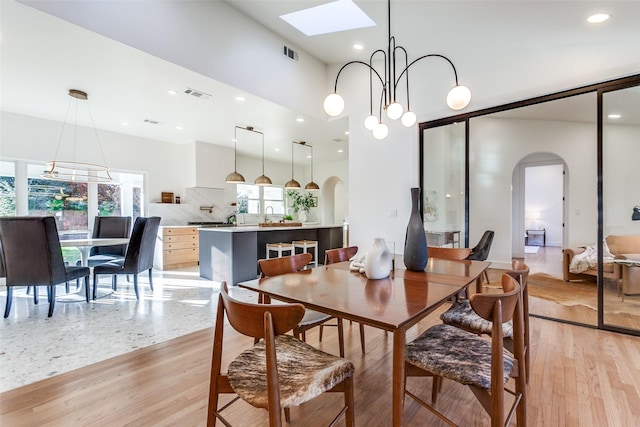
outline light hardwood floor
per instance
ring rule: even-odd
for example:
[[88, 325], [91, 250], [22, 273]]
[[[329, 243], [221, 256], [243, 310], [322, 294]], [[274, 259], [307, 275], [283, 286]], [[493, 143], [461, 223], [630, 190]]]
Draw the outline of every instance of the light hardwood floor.
[[[206, 329], [0, 394], [0, 424], [8, 426], [200, 426], [205, 424], [212, 341], [212, 329]], [[532, 374], [528, 392], [528, 426], [630, 427], [640, 425], [640, 338], [532, 318]], [[392, 337], [372, 328], [366, 330], [367, 354], [361, 355], [357, 325], [347, 325], [345, 332], [346, 357], [353, 361], [356, 368], [356, 426], [388, 426], [391, 412], [390, 384]], [[488, 418], [469, 390], [446, 380], [438, 405], [461, 426], [489, 426]], [[325, 395], [292, 411], [292, 426], [311, 426], [326, 425], [339, 405], [340, 396]], [[230, 420], [236, 426], [267, 426], [266, 412], [238, 401], [226, 412]], [[405, 406], [406, 426], [440, 426], [445, 424], [407, 398]], [[251, 344], [251, 340], [230, 332], [225, 341], [225, 366], [233, 355]], [[317, 343], [317, 332], [308, 333], [309, 342], [335, 354], [337, 350], [334, 328], [328, 328], [322, 343]], [[427, 396], [430, 391], [431, 380], [412, 378], [409, 383], [410, 389]], [[431, 324], [440, 322], [436, 313], [409, 331], [409, 340]]]

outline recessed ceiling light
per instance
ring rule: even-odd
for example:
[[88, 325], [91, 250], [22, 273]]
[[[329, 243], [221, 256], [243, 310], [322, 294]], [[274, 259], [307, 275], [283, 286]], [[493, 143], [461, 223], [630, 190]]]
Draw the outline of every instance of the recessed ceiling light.
[[275, 150], [273, 151], [279, 152], [280, 150], [280, 148], [275, 148]]
[[310, 155], [305, 156], [310, 159], [313, 157]]
[[303, 33], [308, 36], [331, 33], [342, 31], [375, 26], [375, 22], [368, 16], [355, 4], [350, 0], [340, 0], [301, 10], [280, 16], [284, 20]]
[[169, 89], [167, 92], [172, 95], [176, 95], [177, 93], [178, 92], [172, 89]]
[[243, 96], [236, 96], [236, 98], [235, 99], [240, 102], [243, 102], [247, 99]]
[[176, 126], [175, 129], [179, 131], [183, 130], [183, 127], [181, 126]]
[[621, 115], [619, 114], [609, 114], [607, 117], [610, 119], [617, 119], [621, 118]]
[[129, 125], [128, 122], [124, 121], [122, 123], [123, 126], [128, 126]]
[[343, 149], [339, 149], [338, 151], [337, 149], [338, 153], [342, 153], [345, 151]]
[[354, 43], [353, 48], [357, 50], [361, 50], [363, 49], [363, 45], [359, 44], [355, 44]]
[[610, 17], [610, 15], [606, 13], [597, 13], [599, 14], [595, 14], [588, 17], [587, 20], [590, 23], [601, 23], [608, 20]]
[[349, 131], [345, 131], [345, 135], [349, 135]]
[[304, 122], [304, 118], [297, 118], [296, 121], [299, 122]]

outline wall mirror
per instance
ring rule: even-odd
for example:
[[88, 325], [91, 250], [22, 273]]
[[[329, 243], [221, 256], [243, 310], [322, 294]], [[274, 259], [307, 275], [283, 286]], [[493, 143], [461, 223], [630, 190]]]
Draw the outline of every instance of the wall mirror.
[[[451, 231], [453, 225], [460, 230], [462, 246], [472, 247], [486, 229], [495, 230], [495, 236], [490, 256], [493, 267], [507, 269], [512, 258], [522, 258], [531, 266], [530, 298], [531, 314], [561, 321], [640, 335], [640, 265], [607, 259], [607, 236], [640, 237], [640, 221], [632, 221], [633, 208], [640, 204], [639, 173], [636, 163], [640, 156], [640, 75], [624, 78], [422, 124], [420, 138], [420, 165], [425, 231]], [[576, 277], [568, 276], [571, 264], [566, 257], [569, 248], [575, 254], [589, 251], [587, 263], [591, 268]], [[426, 215], [432, 198], [427, 195], [433, 190], [438, 221], [430, 221]], [[614, 275], [608, 273], [611, 269], [627, 271]], [[576, 272], [585, 266], [581, 265], [571, 269]], [[452, 182], [458, 191], [454, 196]]]

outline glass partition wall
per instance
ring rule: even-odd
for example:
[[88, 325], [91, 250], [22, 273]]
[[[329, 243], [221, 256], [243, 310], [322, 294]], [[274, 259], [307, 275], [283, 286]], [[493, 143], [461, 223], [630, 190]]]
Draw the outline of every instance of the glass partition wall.
[[[442, 243], [438, 233], [459, 229], [461, 246], [473, 246], [486, 228], [496, 232], [489, 260], [494, 268], [508, 269], [513, 258], [523, 258], [532, 268], [529, 284], [531, 314], [561, 321], [640, 335], [640, 188], [640, 169], [637, 165], [640, 158], [640, 74], [500, 106], [420, 124], [420, 178], [425, 229], [432, 237], [428, 242]], [[590, 268], [582, 274], [570, 275], [570, 260], [576, 254]]]

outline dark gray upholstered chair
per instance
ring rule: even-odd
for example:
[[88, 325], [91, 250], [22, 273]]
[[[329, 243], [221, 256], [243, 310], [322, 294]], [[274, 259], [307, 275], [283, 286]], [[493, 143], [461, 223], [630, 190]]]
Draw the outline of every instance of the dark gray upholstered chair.
[[[95, 216], [92, 238], [128, 238], [131, 230], [131, 217], [113, 216]], [[111, 246], [100, 246], [92, 247], [90, 253], [88, 260], [88, 266], [93, 267], [99, 264], [124, 259], [127, 245], [115, 245]]]
[[[223, 281], [218, 301], [213, 343], [207, 426], [215, 426], [218, 418], [226, 425], [230, 425], [220, 413], [237, 399], [218, 408], [219, 394], [235, 393], [240, 398], [255, 407], [267, 409], [269, 413], [269, 427], [282, 426], [281, 413], [284, 407], [286, 422], [290, 421], [288, 408], [302, 405], [326, 392], [338, 392], [344, 394], [344, 405], [331, 424], [335, 426], [340, 418], [345, 417], [345, 425], [351, 427], [355, 425], [353, 383], [354, 366], [350, 361], [321, 351], [286, 333], [294, 328], [304, 316], [305, 310], [303, 304], [252, 304], [239, 301], [229, 297], [226, 282]], [[254, 338], [256, 343], [233, 359], [224, 373], [222, 368], [224, 332], [229, 325], [241, 334]], [[225, 313], [229, 324], [225, 325]]]
[[[470, 260], [474, 260], [485, 261], [488, 257], [491, 248], [494, 235], [494, 231], [490, 230], [486, 230], [477, 245], [473, 249], [472, 247], [471, 253], [466, 259]], [[489, 280], [487, 270], [484, 271], [484, 276], [488, 284]]]
[[[470, 306], [479, 317], [491, 323], [491, 340], [448, 324], [440, 324], [431, 327], [413, 341], [406, 345], [405, 368], [405, 376], [434, 376], [431, 405], [405, 388], [405, 393], [414, 400], [440, 417], [451, 425], [455, 425], [435, 408], [437, 393], [443, 377], [468, 386], [491, 418], [491, 427], [510, 425], [512, 415], [516, 414], [518, 427], [526, 427], [526, 391], [524, 361], [524, 327], [522, 315], [521, 293], [520, 284], [511, 276], [503, 273], [502, 280], [503, 293], [476, 293], [471, 297]], [[514, 353], [504, 348], [502, 331], [505, 323], [513, 319]], [[514, 395], [513, 403], [505, 418], [505, 390]], [[505, 386], [511, 377], [515, 379], [515, 391], [507, 390]]]
[[63, 260], [56, 223], [53, 216], [46, 217], [6, 217], [0, 218], [0, 241], [3, 249], [4, 267], [6, 277], [7, 295], [4, 317], [8, 317], [11, 309], [13, 293], [13, 288], [17, 286], [47, 286], [48, 292], [49, 308], [48, 317], [52, 316], [55, 304], [55, 286], [76, 279], [85, 278], [85, 301], [89, 302], [89, 280], [90, 271], [89, 267], [66, 266]]
[[117, 275], [122, 274], [129, 274], [133, 275], [134, 288], [137, 300], [139, 299], [138, 286], [138, 273], [148, 270], [149, 281], [151, 289], [153, 291], [152, 275], [154, 251], [161, 217], [138, 217], [134, 224], [130, 239], [124, 259], [109, 262], [95, 266], [93, 272], [93, 297], [95, 300], [97, 290], [98, 276], [107, 274], [112, 275], [112, 286], [113, 290], [117, 290]]

